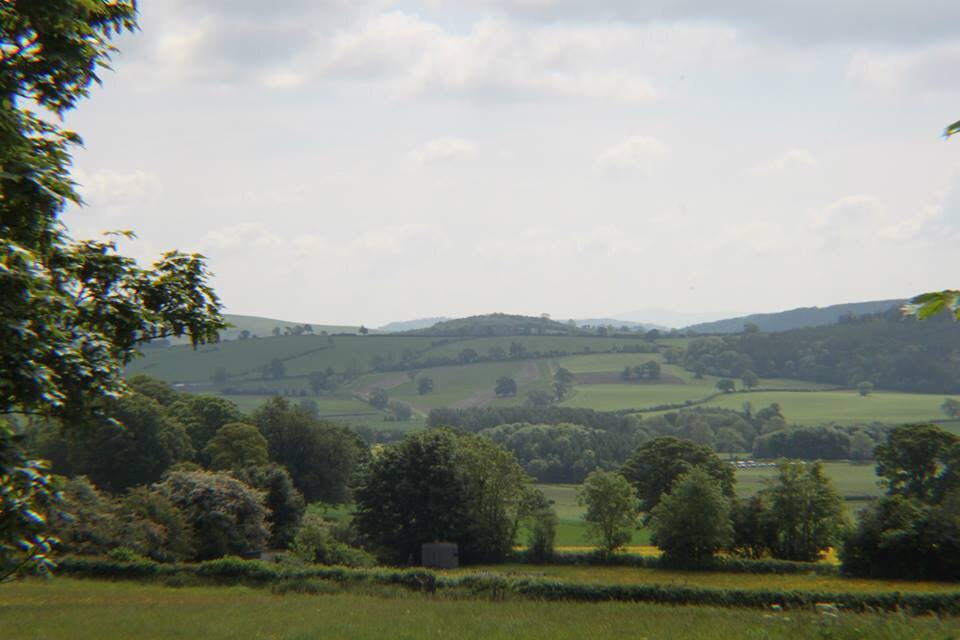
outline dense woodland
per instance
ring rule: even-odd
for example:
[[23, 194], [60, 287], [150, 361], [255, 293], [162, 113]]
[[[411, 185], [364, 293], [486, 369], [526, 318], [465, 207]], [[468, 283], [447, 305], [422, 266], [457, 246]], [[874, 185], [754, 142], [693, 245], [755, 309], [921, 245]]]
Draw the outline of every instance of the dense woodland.
[[749, 370], [763, 378], [791, 378], [851, 387], [863, 382], [870, 382], [878, 389], [947, 394], [960, 392], [960, 326], [944, 314], [924, 321], [905, 317], [896, 309], [885, 314], [845, 319], [838, 324], [774, 333], [747, 332], [738, 336], [706, 337], [690, 341], [682, 363], [690, 371], [740, 379]]

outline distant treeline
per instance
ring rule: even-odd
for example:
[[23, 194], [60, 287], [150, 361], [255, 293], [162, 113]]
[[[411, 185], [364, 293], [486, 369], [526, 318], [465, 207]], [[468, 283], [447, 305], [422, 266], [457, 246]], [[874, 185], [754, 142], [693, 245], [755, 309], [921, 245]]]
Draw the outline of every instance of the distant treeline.
[[691, 440], [721, 453], [746, 452], [763, 459], [794, 458], [813, 460], [872, 460], [875, 446], [884, 440], [890, 426], [878, 423], [847, 425], [830, 424], [810, 426], [789, 425], [777, 402], [756, 410], [746, 402], [742, 411], [713, 407], [696, 407], [668, 412], [645, 419], [621, 412], [602, 412], [584, 408], [527, 406], [503, 408], [435, 409], [428, 415], [428, 426], [448, 426], [488, 436], [515, 454], [528, 473], [542, 482], [580, 482], [591, 470], [616, 468], [643, 442], [659, 436], [673, 436]]
[[539, 424], [515, 423], [484, 429], [479, 432], [513, 453], [529, 475], [540, 482], [581, 484], [589, 473], [599, 468], [611, 470], [619, 467], [649, 435], [640, 428], [628, 431], [610, 431], [589, 428], [574, 424]]
[[615, 412], [602, 412], [584, 408], [551, 406], [545, 407], [521, 406], [523, 407], [491, 407], [459, 409], [449, 408], [432, 409], [428, 414], [427, 426], [448, 426], [467, 431], [475, 432], [506, 424], [526, 423], [533, 424], [574, 424], [589, 428], [609, 431], [632, 432], [638, 427], [638, 419], [633, 416]]
[[869, 382], [879, 389], [927, 393], [960, 393], [960, 324], [945, 316], [920, 322], [903, 316], [895, 310], [884, 314], [845, 319], [840, 324], [774, 333], [749, 332], [738, 336], [710, 337], [691, 340], [682, 363], [691, 372], [739, 379], [746, 371], [752, 371], [762, 378], [792, 378], [844, 386], [855, 386], [862, 382]]

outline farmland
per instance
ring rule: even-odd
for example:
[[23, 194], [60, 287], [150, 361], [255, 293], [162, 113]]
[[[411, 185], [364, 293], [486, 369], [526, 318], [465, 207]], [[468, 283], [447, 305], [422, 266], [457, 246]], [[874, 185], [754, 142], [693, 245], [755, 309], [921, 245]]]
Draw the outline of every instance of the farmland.
[[[378, 386], [387, 389], [390, 397], [409, 403], [419, 417], [404, 429], [422, 423], [425, 412], [437, 407], [510, 406], [521, 404], [530, 390], [550, 390], [552, 372], [563, 366], [579, 378], [561, 405], [607, 411], [638, 409], [650, 416], [650, 408], [694, 404], [740, 410], [746, 401], [758, 408], [779, 402], [790, 424], [812, 425], [833, 422], [840, 424], [879, 422], [894, 424], [940, 418], [941, 395], [878, 391], [863, 397], [848, 389], [834, 389], [827, 385], [788, 379], [762, 379], [758, 389], [719, 395], [716, 385], [718, 378], [708, 375], [698, 378], [678, 365], [665, 363], [660, 353], [621, 353], [623, 348], [682, 346], [686, 338], [662, 338], [652, 343], [642, 339], [565, 336], [522, 336], [461, 339], [418, 336], [346, 336], [302, 335], [227, 341], [193, 350], [185, 346], [146, 349], [145, 356], [129, 365], [127, 375], [145, 373], [200, 393], [226, 393], [247, 412], [273, 395], [311, 396], [322, 416], [354, 424], [402, 427], [382, 424], [384, 416], [362, 403], [370, 389]], [[351, 369], [362, 374], [339, 389], [337, 394], [314, 396], [309, 388], [308, 373], [330, 369], [340, 373]], [[410, 365], [415, 377], [427, 376], [435, 380], [434, 392], [419, 396], [415, 381], [403, 371], [372, 372], [372, 361], [399, 363], [402, 358], [445, 363], [438, 366]], [[527, 353], [570, 354], [449, 365], [463, 351], [472, 350], [485, 359], [492, 350], [508, 354], [511, 343], [521, 344]], [[661, 364], [659, 379], [621, 380], [622, 370], [651, 360]], [[492, 395], [494, 381], [501, 376], [514, 377], [520, 389], [516, 396], [500, 398]], [[265, 377], [262, 369], [275, 359], [283, 362], [283, 377]], [[222, 377], [216, 383], [213, 379], [219, 369]]]
[[394, 592], [272, 595], [269, 591], [244, 587], [184, 587], [175, 589], [156, 585], [58, 579], [48, 583], [32, 581], [0, 585], [0, 622], [6, 639], [42, 638], [53, 640], [92, 637], [108, 640], [134, 637], [143, 640], [177, 637], [200, 637], [213, 640], [243, 637], [283, 640], [311, 638], [417, 638], [421, 637], [566, 639], [639, 637], [699, 640], [738, 637], [783, 639], [868, 637], [889, 640], [948, 637], [958, 631], [955, 619], [907, 618], [893, 614], [842, 614], [837, 618], [824, 618], [808, 612], [770, 613], [702, 607], [667, 607], [648, 604], [462, 600]]

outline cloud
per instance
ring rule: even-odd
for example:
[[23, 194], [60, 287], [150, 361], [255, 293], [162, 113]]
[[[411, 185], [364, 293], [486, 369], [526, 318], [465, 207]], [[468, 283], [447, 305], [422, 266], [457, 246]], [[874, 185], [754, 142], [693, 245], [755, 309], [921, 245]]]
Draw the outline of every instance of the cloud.
[[843, 197], [812, 213], [812, 221], [814, 226], [825, 231], [830, 231], [834, 232], [856, 230], [871, 230], [883, 212], [883, 204], [872, 196], [859, 194]]
[[808, 0], [804, 2], [771, 2], [767, 0], [730, 0], [723, 2], [712, 0], [648, 0], [640, 3], [635, 0], [507, 0], [428, 0], [428, 4], [437, 7], [462, 7], [466, 4], [476, 10], [494, 10], [509, 16], [533, 21], [588, 20], [618, 20], [636, 23], [649, 23], [679, 21], [706, 21], [728, 25], [776, 39], [800, 42], [825, 42], [848, 41], [875, 42], [909, 42], [930, 41], [956, 36], [955, 24], [948, 19], [956, 10], [955, 0], [920, 0], [913, 2], [898, 0]]
[[567, 98], [640, 102], [662, 98], [665, 85], [675, 83], [678, 74], [701, 65], [708, 67], [763, 58], [743, 43], [736, 29], [723, 25], [696, 23], [635, 25], [613, 22], [572, 24], [566, 23], [533, 24], [481, 15], [469, 16], [466, 29], [418, 14], [399, 10], [383, 11], [382, 3], [358, 3], [361, 9], [317, 16], [305, 4], [261, 17], [250, 9], [234, 12], [206, 7], [188, 21], [174, 11], [159, 11], [149, 42], [132, 48], [142, 87], [158, 91], [163, 85], [192, 82], [213, 90], [248, 85], [277, 89], [330, 88], [334, 86], [371, 91], [395, 99], [429, 94], [485, 101], [548, 98]]
[[475, 146], [471, 141], [461, 138], [440, 138], [428, 142], [421, 147], [410, 152], [408, 156], [415, 163], [421, 165], [438, 162], [443, 162], [471, 155], [475, 152]]
[[78, 168], [74, 173], [74, 178], [78, 184], [78, 190], [87, 205], [92, 209], [110, 216], [116, 216], [128, 213], [130, 208], [151, 199], [161, 191], [161, 185], [157, 176], [151, 172], [140, 170], [125, 173], [108, 170], [89, 172]]
[[802, 149], [790, 149], [779, 156], [765, 163], [753, 167], [750, 171], [754, 173], [773, 173], [786, 172], [816, 167], [817, 163], [815, 158], [809, 151]]
[[960, 88], [952, 71], [960, 67], [960, 40], [916, 49], [892, 51], [863, 49], [857, 52], [851, 59], [847, 68], [848, 83], [858, 89], [873, 93], [901, 95], [913, 98], [918, 93], [957, 93]]
[[629, 138], [606, 149], [598, 156], [597, 161], [600, 166], [608, 170], [625, 170], [636, 169], [645, 171], [653, 168], [669, 151], [667, 146], [654, 137], [637, 135]]
[[212, 230], [205, 234], [203, 243], [204, 247], [208, 247], [222, 251], [233, 252], [238, 251], [243, 254], [248, 250], [281, 249], [286, 243], [286, 239], [263, 223], [259, 222], [245, 222], [218, 229]]

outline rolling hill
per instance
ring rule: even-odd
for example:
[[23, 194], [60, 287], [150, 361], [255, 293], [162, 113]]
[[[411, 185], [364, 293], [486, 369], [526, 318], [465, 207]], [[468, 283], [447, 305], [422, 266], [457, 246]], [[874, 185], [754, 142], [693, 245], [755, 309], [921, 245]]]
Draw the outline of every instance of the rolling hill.
[[685, 329], [700, 334], [738, 333], [744, 332], [744, 326], [748, 324], [756, 325], [762, 332], [774, 332], [836, 324], [842, 317], [866, 315], [885, 312], [892, 308], [898, 307], [905, 303], [905, 299], [886, 300], [841, 304], [824, 307], [808, 307], [773, 313], [762, 313], [691, 325]]

